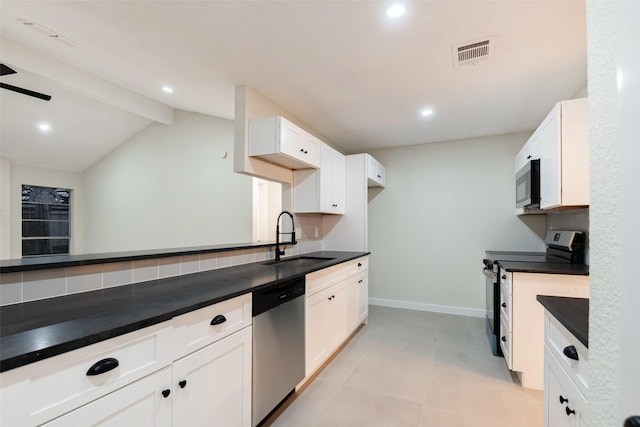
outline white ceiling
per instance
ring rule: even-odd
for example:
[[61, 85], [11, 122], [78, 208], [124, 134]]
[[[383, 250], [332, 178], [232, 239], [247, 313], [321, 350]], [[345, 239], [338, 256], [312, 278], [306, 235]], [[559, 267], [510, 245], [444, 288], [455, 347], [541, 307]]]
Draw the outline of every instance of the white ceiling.
[[[2, 156], [15, 162], [80, 171], [156, 118], [93, 95], [106, 87], [123, 88], [149, 103], [233, 119], [234, 86], [248, 85], [295, 115], [346, 153], [362, 152], [374, 149], [533, 130], [557, 100], [570, 98], [586, 84], [586, 22], [584, 1], [407, 1], [407, 14], [394, 22], [385, 17], [385, 9], [391, 2], [371, 1], [1, 1], [2, 48], [0, 59], [18, 72], [1, 80], [54, 95], [50, 103], [1, 90]], [[491, 57], [474, 65], [453, 66], [452, 46], [491, 37], [496, 41]], [[60, 120], [49, 135], [36, 135], [32, 122], [42, 117]], [[24, 25], [20, 19], [33, 21], [74, 42], [74, 47]], [[66, 65], [87, 78], [64, 79], [74, 73], [61, 73]], [[430, 118], [421, 117], [419, 111], [429, 105], [435, 112]], [[37, 63], [51, 58], [59, 66], [54, 70]], [[170, 96], [160, 90], [167, 83], [175, 89]], [[62, 157], [70, 157], [73, 164], [63, 165]], [[38, 52], [35, 59], [23, 53]]]

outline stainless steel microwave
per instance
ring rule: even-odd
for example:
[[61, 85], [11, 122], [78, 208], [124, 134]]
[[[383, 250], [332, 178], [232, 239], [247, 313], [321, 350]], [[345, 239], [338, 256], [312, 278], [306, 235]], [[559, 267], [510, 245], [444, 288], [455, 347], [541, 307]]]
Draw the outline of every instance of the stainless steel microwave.
[[529, 160], [516, 174], [516, 208], [533, 207], [539, 207], [540, 201], [540, 159], [535, 159], [533, 160]]

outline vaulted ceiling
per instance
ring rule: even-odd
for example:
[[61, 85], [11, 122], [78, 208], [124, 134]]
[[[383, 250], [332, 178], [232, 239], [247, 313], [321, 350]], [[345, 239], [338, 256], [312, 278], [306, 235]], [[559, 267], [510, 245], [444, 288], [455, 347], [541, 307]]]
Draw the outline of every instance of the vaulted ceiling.
[[[406, 14], [393, 20], [385, 14], [389, 1], [1, 1], [1, 33], [0, 60], [18, 73], [1, 77], [2, 82], [51, 94], [52, 100], [47, 102], [5, 90], [0, 91], [1, 154], [13, 162], [80, 171], [153, 121], [169, 123], [172, 108], [233, 119], [235, 85], [249, 85], [289, 111], [347, 154], [375, 149], [533, 130], [557, 100], [570, 98], [586, 84], [586, 22], [584, 1], [406, 1]], [[469, 64], [454, 65], [455, 48], [490, 39], [489, 56]], [[35, 126], [40, 119], [52, 122], [50, 134], [39, 134]], [[171, 95], [161, 90], [166, 84], [173, 88]], [[432, 108], [433, 114], [422, 117], [421, 111]]]

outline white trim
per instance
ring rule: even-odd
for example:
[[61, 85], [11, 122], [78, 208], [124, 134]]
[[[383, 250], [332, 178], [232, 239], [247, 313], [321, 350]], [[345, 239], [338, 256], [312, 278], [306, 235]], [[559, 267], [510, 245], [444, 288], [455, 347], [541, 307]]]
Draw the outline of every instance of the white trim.
[[376, 298], [369, 298], [369, 305], [407, 309], [441, 313], [459, 315], [471, 317], [476, 317], [480, 318], [485, 317], [486, 311], [482, 309], [463, 307], [448, 306], [415, 302]]

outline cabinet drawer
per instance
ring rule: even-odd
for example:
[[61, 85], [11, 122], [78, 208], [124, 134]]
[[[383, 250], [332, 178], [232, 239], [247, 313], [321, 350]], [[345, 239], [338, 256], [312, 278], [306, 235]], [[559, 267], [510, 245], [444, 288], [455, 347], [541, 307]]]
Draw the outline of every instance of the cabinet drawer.
[[508, 368], [511, 370], [513, 364], [512, 347], [513, 349], [512, 340], [512, 333], [509, 326], [505, 323], [505, 319], [501, 317], [501, 330], [499, 340], [500, 346], [503, 352], [504, 357]]
[[501, 286], [500, 289], [501, 293], [500, 294], [500, 308], [501, 318], [506, 322], [511, 330], [512, 324], [512, 297], [508, 293], [505, 286]]
[[[171, 364], [172, 358], [172, 329], [169, 321], [56, 356], [3, 373], [0, 377], [0, 400], [3, 425], [21, 426], [41, 424], [122, 387]], [[89, 376], [88, 371], [99, 362], [108, 359], [117, 359], [117, 366], [100, 374]]]
[[252, 295], [249, 293], [176, 317], [172, 320], [174, 328], [174, 361], [190, 353], [229, 335], [252, 323], [252, 314], [251, 309]]
[[306, 298], [322, 290], [347, 278], [347, 268], [345, 263], [344, 263], [313, 272], [306, 275]]
[[368, 270], [369, 261], [368, 257], [363, 257], [352, 261], [346, 262], [348, 263], [343, 264], [346, 269], [346, 277], [351, 277], [352, 276]]
[[[549, 350], [555, 357], [561, 366], [567, 373], [570, 378], [577, 386], [583, 395], [587, 395], [588, 385], [588, 349], [581, 343], [567, 330], [553, 318], [545, 315], [545, 333]], [[565, 352], [565, 348], [570, 355], [574, 349], [578, 360], [571, 359]]]
[[504, 287], [508, 294], [511, 295], [512, 293], [512, 285], [513, 273], [508, 272], [501, 268], [499, 273], [500, 277], [500, 283], [501, 287]]

